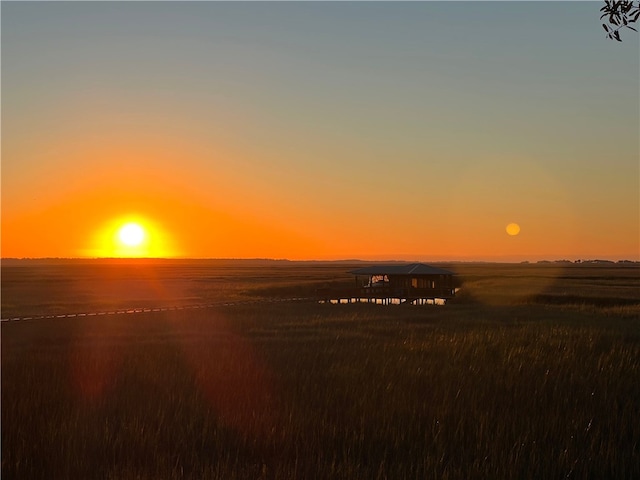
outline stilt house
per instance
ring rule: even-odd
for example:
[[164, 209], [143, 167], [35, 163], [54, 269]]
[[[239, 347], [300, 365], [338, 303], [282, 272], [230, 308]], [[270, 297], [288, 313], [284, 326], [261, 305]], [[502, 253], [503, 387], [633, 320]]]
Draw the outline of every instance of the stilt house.
[[355, 302], [368, 302], [388, 304], [393, 303], [401, 304], [406, 303], [422, 304], [431, 303], [444, 303], [455, 294], [453, 272], [421, 263], [414, 263], [410, 264], [388, 265], [381, 264], [358, 269], [348, 272], [355, 275], [355, 287], [351, 289], [336, 290], [323, 292], [325, 301], [348, 303]]

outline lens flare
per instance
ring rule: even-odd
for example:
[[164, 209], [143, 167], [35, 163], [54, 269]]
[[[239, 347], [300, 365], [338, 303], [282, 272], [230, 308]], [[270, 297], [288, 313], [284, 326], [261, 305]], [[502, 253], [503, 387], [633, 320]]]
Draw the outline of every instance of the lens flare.
[[515, 236], [519, 234], [520, 232], [520, 226], [516, 223], [511, 223], [506, 226], [506, 230], [507, 234], [511, 236]]

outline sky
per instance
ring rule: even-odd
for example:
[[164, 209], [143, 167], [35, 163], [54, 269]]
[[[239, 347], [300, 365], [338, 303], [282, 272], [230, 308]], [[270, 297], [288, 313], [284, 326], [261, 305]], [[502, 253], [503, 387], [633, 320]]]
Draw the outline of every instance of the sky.
[[[601, 2], [1, 2], [2, 93], [2, 257], [78, 257], [137, 256], [213, 258], [353, 259], [431, 261], [441, 260], [640, 259], [640, 46], [638, 33], [624, 30], [621, 44], [607, 39], [599, 21]], [[117, 234], [129, 222], [144, 229], [144, 242], [128, 246]], [[509, 234], [506, 227], [515, 222], [520, 228], [518, 235]]]

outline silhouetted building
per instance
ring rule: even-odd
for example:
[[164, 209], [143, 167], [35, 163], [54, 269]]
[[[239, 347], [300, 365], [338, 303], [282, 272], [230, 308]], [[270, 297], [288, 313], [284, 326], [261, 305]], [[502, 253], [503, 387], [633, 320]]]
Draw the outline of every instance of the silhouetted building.
[[405, 303], [423, 304], [430, 303], [443, 303], [455, 295], [454, 276], [453, 272], [421, 263], [390, 265], [381, 264], [349, 271], [355, 276], [355, 287], [348, 289], [322, 289], [318, 291], [318, 300], [345, 303], [357, 302], [381, 303], [385, 304], [396, 303], [400, 304]]

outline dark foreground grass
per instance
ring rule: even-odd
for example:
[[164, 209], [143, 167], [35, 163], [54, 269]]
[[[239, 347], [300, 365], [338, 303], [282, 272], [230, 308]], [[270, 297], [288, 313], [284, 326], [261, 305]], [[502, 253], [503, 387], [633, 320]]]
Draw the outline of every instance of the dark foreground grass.
[[380, 307], [365, 305], [282, 304], [228, 307], [204, 310], [8, 323], [2, 325], [2, 479], [49, 478], [146, 479], [210, 478], [215, 479], [426, 479], [522, 479], [557, 478], [640, 479], [640, 321], [638, 317], [538, 305], [449, 305], [445, 307]]

